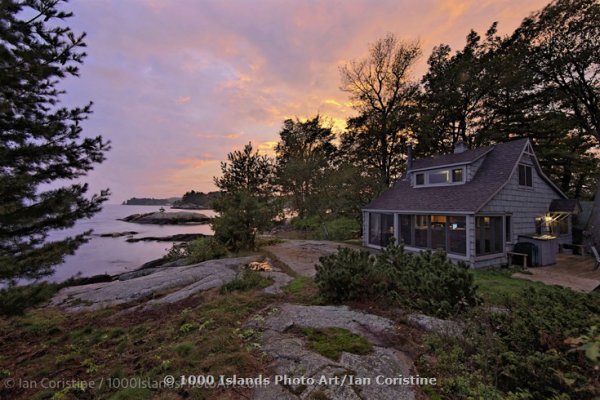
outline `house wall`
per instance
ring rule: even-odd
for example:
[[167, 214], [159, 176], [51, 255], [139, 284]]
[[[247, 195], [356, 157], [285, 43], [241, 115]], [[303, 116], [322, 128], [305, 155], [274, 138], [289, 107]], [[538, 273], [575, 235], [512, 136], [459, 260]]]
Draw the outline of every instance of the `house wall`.
[[[561, 198], [560, 196], [539, 174], [530, 155], [524, 153], [519, 163], [532, 165], [532, 188], [519, 186], [518, 166], [514, 171], [509, 181], [501, 191], [489, 202], [482, 209], [478, 214], [499, 214], [503, 215], [510, 214], [512, 221], [511, 243], [505, 246], [509, 251], [512, 247], [512, 244], [518, 240], [518, 235], [527, 235], [535, 233], [535, 218], [542, 216], [548, 212], [549, 205], [553, 199]], [[571, 242], [571, 234], [560, 237], [560, 242]]]
[[483, 163], [486, 157], [487, 156], [482, 156], [484, 157], [481, 157], [476, 161], [472, 163], [467, 165], [467, 173], [466, 171], [467, 178], [467, 182], [472, 180], [474, 177], [479, 168]]

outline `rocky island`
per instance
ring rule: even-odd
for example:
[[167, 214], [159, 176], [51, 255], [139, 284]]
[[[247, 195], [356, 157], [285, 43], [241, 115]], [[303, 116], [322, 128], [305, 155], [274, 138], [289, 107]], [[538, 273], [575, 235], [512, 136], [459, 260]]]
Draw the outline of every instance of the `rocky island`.
[[117, 220], [134, 223], [145, 224], [170, 225], [181, 225], [206, 224], [210, 222], [210, 218], [204, 214], [189, 212], [150, 212], [152, 213], [138, 214], [134, 214]]

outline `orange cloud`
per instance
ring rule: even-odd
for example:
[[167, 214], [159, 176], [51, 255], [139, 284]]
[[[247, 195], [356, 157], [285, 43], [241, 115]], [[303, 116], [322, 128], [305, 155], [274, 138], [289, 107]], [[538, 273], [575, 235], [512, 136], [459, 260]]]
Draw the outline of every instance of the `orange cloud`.
[[191, 100], [191, 96], [181, 96], [177, 99], [177, 103], [180, 104], [186, 104], [190, 102]]
[[183, 165], [188, 168], [203, 168], [207, 166], [212, 164], [219, 163], [219, 160], [214, 160], [194, 159], [179, 159], [181, 160], [177, 160], [177, 164]]

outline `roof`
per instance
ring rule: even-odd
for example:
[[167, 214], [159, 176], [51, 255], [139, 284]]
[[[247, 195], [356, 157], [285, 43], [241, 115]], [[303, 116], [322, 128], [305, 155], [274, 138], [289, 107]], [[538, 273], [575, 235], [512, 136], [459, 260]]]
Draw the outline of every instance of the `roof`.
[[441, 155], [422, 159], [413, 160], [413, 167], [411, 171], [426, 169], [447, 165], [460, 164], [466, 164], [474, 161], [483, 156], [494, 148], [494, 146], [485, 146], [455, 154], [455, 153]]
[[566, 213], [577, 214], [582, 211], [582, 207], [577, 199], [556, 199], [551, 202], [549, 209], [549, 212], [560, 213]]
[[[418, 167], [423, 169], [422, 165], [434, 166], [448, 165], [450, 160], [469, 160], [474, 161], [486, 153], [485, 159], [472, 180], [464, 184], [458, 185], [413, 188], [405, 177], [397, 182], [389, 189], [369, 203], [364, 209], [373, 210], [440, 212], [475, 213], [481, 209], [509, 180], [519, 159], [529, 139], [519, 139], [476, 150], [469, 150], [462, 153], [449, 155], [462, 157], [449, 157], [443, 156], [431, 158], [436, 162], [424, 162], [429, 159], [422, 160]], [[551, 186], [564, 198], [565, 196], [548, 180]]]

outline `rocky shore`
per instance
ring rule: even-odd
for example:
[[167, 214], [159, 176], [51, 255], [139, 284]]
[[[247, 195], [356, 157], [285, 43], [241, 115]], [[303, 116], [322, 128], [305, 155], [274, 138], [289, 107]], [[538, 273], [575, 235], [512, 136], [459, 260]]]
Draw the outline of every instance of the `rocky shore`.
[[138, 214], [134, 214], [118, 220], [128, 222], [143, 224], [172, 225], [179, 225], [206, 224], [210, 222], [210, 218], [204, 214], [189, 212], [151, 212], [153, 213]]

